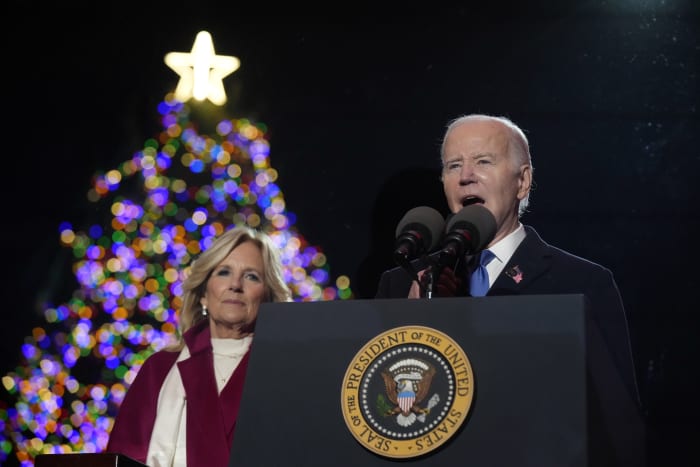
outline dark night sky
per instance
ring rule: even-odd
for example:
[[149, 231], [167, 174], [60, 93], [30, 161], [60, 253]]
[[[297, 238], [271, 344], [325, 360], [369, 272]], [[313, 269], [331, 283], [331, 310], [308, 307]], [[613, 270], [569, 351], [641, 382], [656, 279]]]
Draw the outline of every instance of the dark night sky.
[[[261, 11], [213, 8], [167, 14], [113, 6], [100, 13], [64, 9], [63, 15], [83, 14], [79, 20], [56, 20], [57, 12], [43, 10], [15, 17], [5, 36], [5, 78], [9, 80], [3, 138], [3, 241], [7, 255], [2, 332], [3, 373], [16, 365], [20, 343], [37, 321], [38, 302], [48, 296], [57, 303], [73, 288], [70, 253], [58, 245], [58, 224], [66, 219], [79, 224], [93, 215], [84, 197], [93, 173], [124, 161], [159, 129], [156, 106], [179, 79], [162, 61], [168, 51], [190, 51], [197, 31], [209, 30], [218, 54], [238, 56], [243, 66], [224, 81], [229, 99], [225, 109], [228, 117], [247, 117], [268, 124], [271, 155], [289, 210], [297, 215], [299, 232], [327, 253], [332, 275], [348, 274], [357, 298], [372, 297], [380, 270], [393, 266], [390, 255], [396, 223], [410, 207], [427, 204], [445, 211], [437, 173], [439, 143], [446, 121], [463, 113], [480, 112], [507, 115], [526, 130], [531, 143], [536, 183], [531, 210], [524, 218], [549, 242], [607, 266], [614, 271], [629, 313], [640, 379], [653, 422], [667, 434], [658, 435], [682, 456], [698, 430], [697, 369], [699, 324], [696, 294], [699, 258], [695, 235], [699, 230], [700, 119], [698, 109], [699, 8], [683, 0], [530, 2], [473, 7], [366, 12], [339, 9], [334, 15], [317, 13], [264, 16]], [[647, 361], [657, 364], [651, 383], [647, 383]]]

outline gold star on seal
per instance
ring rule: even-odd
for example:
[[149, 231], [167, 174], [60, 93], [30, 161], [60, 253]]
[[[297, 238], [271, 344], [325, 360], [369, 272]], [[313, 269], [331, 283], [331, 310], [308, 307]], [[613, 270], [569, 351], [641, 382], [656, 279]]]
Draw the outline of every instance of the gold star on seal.
[[200, 31], [197, 35], [190, 53], [172, 52], [165, 55], [165, 63], [181, 76], [175, 91], [175, 98], [184, 103], [192, 97], [199, 101], [207, 99], [217, 105], [222, 105], [227, 101], [222, 79], [232, 73], [240, 67], [240, 60], [236, 57], [232, 56], [216, 55], [211, 35], [206, 31]]

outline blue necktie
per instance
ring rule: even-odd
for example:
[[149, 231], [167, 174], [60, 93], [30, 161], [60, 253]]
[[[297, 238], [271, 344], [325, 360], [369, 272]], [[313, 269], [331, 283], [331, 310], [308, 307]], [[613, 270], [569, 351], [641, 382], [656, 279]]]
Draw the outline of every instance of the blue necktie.
[[470, 279], [470, 295], [477, 297], [485, 296], [489, 288], [489, 276], [486, 267], [495, 257], [494, 253], [487, 249], [488, 250], [483, 250], [480, 256], [479, 266], [472, 272]]

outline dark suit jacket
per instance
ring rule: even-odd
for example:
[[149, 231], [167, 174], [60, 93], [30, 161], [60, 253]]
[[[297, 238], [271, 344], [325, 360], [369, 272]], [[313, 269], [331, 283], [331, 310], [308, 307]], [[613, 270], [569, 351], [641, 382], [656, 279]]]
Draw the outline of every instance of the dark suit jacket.
[[[186, 423], [187, 443], [187, 466], [192, 467], [228, 467], [234, 432], [250, 351], [244, 357], [219, 395], [215, 379], [209, 325], [205, 319], [184, 334], [184, 340], [190, 352], [190, 358], [177, 363], [185, 391], [187, 403]], [[169, 371], [176, 362], [179, 352], [159, 351], [149, 357], [144, 363], [128, 390], [118, 413], [108, 442], [107, 451], [123, 454], [145, 464], [156, 414], [157, 402], [161, 387]]]
[[[639, 405], [639, 396], [629, 334], [627, 319], [619, 291], [610, 270], [600, 265], [552, 246], [543, 241], [532, 227], [525, 226], [526, 236], [489, 290], [486, 296], [507, 295], [567, 294], [583, 294], [588, 298], [592, 317], [599, 327], [602, 337], [609, 349], [614, 363], [635, 403]], [[412, 281], [411, 277], [403, 268], [395, 268], [382, 273], [375, 298], [398, 298], [407, 297]], [[468, 295], [468, 290], [464, 289], [464, 294]]]

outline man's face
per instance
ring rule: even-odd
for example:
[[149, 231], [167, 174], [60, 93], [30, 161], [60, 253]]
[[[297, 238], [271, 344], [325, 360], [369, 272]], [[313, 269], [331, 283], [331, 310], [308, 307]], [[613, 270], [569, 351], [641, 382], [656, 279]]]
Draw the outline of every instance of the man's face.
[[516, 228], [518, 221], [518, 211], [520, 200], [526, 196], [530, 188], [531, 172], [527, 164], [521, 166], [517, 160], [512, 160], [509, 154], [509, 130], [499, 122], [489, 121], [467, 121], [454, 128], [448, 133], [444, 148], [443, 169], [443, 186], [449, 208], [453, 213], [457, 213], [465, 206], [476, 203], [483, 204], [496, 217], [497, 231], [494, 242], [499, 240]]

